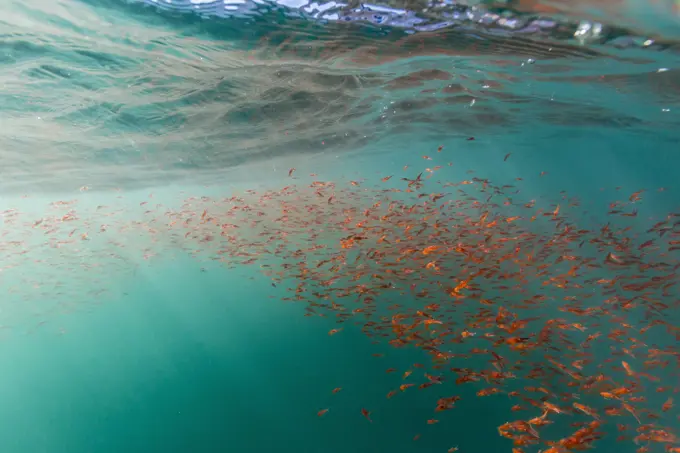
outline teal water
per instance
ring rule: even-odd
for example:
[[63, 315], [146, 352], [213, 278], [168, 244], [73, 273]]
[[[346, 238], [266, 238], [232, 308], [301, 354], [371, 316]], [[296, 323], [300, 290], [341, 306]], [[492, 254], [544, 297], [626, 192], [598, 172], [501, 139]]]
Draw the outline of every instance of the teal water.
[[[430, 355], [415, 347], [393, 348], [384, 337], [365, 335], [365, 323], [380, 317], [356, 314], [333, 336], [338, 314], [318, 307], [311, 317], [306, 303], [290, 300], [301, 281], [312, 291], [321, 287], [285, 266], [316, 263], [336, 252], [347, 208], [368, 209], [379, 199], [424, 203], [411, 193], [391, 193], [388, 189], [406, 189], [403, 180], [438, 166], [422, 193], [447, 192], [460, 201], [465, 195], [443, 185], [479, 177], [507, 187], [508, 199], [552, 209], [559, 203], [565, 218], [593, 231], [610, 222], [639, 242], [653, 225], [678, 210], [680, 154], [678, 52], [670, 37], [668, 48], [629, 48], [525, 37], [496, 37], [457, 29], [421, 35], [391, 29], [308, 22], [271, 11], [248, 19], [199, 18], [118, 2], [64, 0], [55, 2], [10, 2], [0, 7], [0, 291], [0, 449], [8, 453], [165, 452], [445, 452], [456, 445], [461, 453], [511, 452], [511, 442], [498, 435], [497, 426], [523, 416], [510, 412], [509, 396], [475, 397], [485, 382], [460, 387], [450, 375], [442, 385], [385, 396], [403, 383], [406, 369], [420, 385], [423, 372], [439, 373]], [[200, 224], [203, 214], [238, 224], [230, 241], [196, 227], [194, 237], [170, 224], [178, 212]], [[654, 386], [679, 387], [678, 365], [649, 371], [661, 380], [642, 392], [657, 412], [669, 394], [657, 395]], [[290, 223], [276, 223], [284, 205], [258, 195], [295, 185], [296, 195], [277, 197], [301, 210]], [[418, 304], [402, 278], [404, 294], [386, 289], [378, 295], [380, 310], [396, 302], [412, 308]], [[634, 219], [608, 214], [612, 202], [623, 201], [643, 189]], [[609, 434], [593, 451], [632, 452], [641, 446]], [[670, 305], [661, 318], [678, 326], [677, 291], [646, 293]], [[677, 333], [654, 330], [646, 337], [647, 347], [677, 347]], [[569, 422], [585, 420], [568, 413], [544, 431], [555, 439], [570, 434]], [[435, 414], [438, 424], [428, 424], [439, 397], [461, 395], [454, 410]], [[232, 196], [243, 197], [255, 209], [229, 218]], [[678, 432], [678, 409], [660, 413], [660, 424]], [[550, 305], [521, 316], [568, 317]], [[525, 227], [538, 234], [556, 234], [548, 219]], [[609, 343], [594, 346], [596, 364], [612, 357]], [[499, 200], [493, 211], [509, 216], [525, 213]], [[330, 181], [338, 185], [319, 198], [312, 181]], [[639, 329], [646, 319], [637, 313], [622, 315]], [[484, 357], [447, 366], [488, 366]], [[626, 413], [608, 424], [607, 431], [619, 423], [636, 424]], [[570, 390], [554, 376], [545, 383], [565, 393]], [[320, 267], [325, 279], [350, 273]], [[418, 292], [433, 277], [418, 271]], [[678, 252], [668, 251], [660, 259], [675, 265]], [[676, 225], [656, 243], [677, 239]], [[551, 367], [541, 356], [529, 356], [542, 367]], [[382, 273], [376, 259], [363, 266]], [[641, 356], [627, 360], [642, 371]], [[595, 307], [605, 298], [593, 288]], [[363, 407], [371, 411], [372, 423], [360, 414]], [[618, 270], [604, 269], [600, 277], [617, 275]], [[451, 297], [438, 295], [438, 303], [449, 305]], [[535, 452], [549, 448], [543, 444], [524, 449]], [[247, 266], [243, 253], [259, 260]], [[334, 288], [352, 287], [341, 278]], [[518, 378], [516, 386], [537, 385]], [[585, 320], [590, 332], [600, 328]]]

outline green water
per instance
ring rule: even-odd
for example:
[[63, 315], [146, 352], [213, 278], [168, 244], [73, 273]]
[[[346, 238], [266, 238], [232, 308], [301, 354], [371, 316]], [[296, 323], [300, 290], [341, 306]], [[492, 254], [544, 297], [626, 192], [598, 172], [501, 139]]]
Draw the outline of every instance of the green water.
[[[422, 422], [433, 408], [418, 394], [405, 394], [387, 401], [385, 384], [394, 386], [401, 377], [385, 378], [385, 368], [426, 360], [420, 353], [404, 351], [395, 352], [382, 345], [373, 345], [354, 326], [331, 338], [326, 332], [334, 326], [333, 321], [303, 318], [301, 307], [278, 302], [284, 291], [271, 288], [263, 277], [244, 278], [237, 272], [213, 267], [202, 273], [196, 263], [185, 258], [139, 269], [136, 276], [114, 283], [116, 295], [99, 298], [98, 306], [84, 312], [56, 318], [28, 333], [13, 335], [2, 343], [4, 361], [12, 371], [3, 375], [3, 424], [13, 428], [3, 446], [9, 451], [226, 451], [266, 451], [273, 449], [313, 451], [372, 451], [378, 450], [413, 451], [407, 440], [418, 433], [429, 434], [419, 448], [447, 448], [455, 444], [475, 446], [476, 441], [461, 429], [438, 433]], [[485, 408], [476, 403], [441, 420], [461, 425], [473, 414], [489, 422]], [[370, 424], [359, 415], [361, 407], [371, 407], [374, 423]], [[323, 419], [316, 418], [317, 410], [331, 408]], [[387, 353], [386, 357], [377, 360], [372, 353]], [[344, 388], [337, 394], [330, 394], [334, 387]]]
[[[241, 453], [384, 453], [444, 452], [457, 445], [460, 453], [510, 452], [512, 443], [498, 435], [497, 427], [514, 416], [506, 394], [480, 398], [474, 394], [487, 384], [457, 386], [450, 377], [442, 385], [385, 396], [404, 382], [403, 372], [414, 369], [413, 382], [422, 384], [424, 372], [437, 373], [428, 354], [414, 348], [397, 349], [362, 332], [364, 318], [356, 316], [335, 336], [327, 333], [338, 326], [333, 316], [305, 316], [307, 304], [286, 300], [299, 282], [288, 276], [274, 285], [258, 263], [248, 266], [214, 260], [217, 253], [198, 242], [180, 242], [159, 227], [190, 197], [224, 198], [290, 186], [306, 187], [313, 181], [369, 181], [355, 191], [376, 190], [375, 196], [409, 197], [377, 191], [404, 186], [401, 180], [440, 165], [425, 187], [428, 193], [440, 190], [440, 184], [485, 177], [499, 185], [514, 185], [512, 199], [556, 205], [584, 228], [599, 229], [609, 220], [638, 236], [679, 207], [680, 185], [678, 55], [674, 48], [650, 51], [535, 39], [472, 37], [455, 29], [428, 39], [439, 42], [436, 51], [403, 32], [314, 24], [281, 18], [276, 11], [243, 22], [187, 17], [116, 2], [13, 2], [0, 7], [0, 221], [0, 453], [228, 452]], [[610, 204], [645, 189], [636, 218], [610, 220]], [[597, 453], [634, 452], [635, 444], [614, 442], [615, 434], [597, 444]], [[436, 414], [437, 424], [428, 424], [439, 397], [462, 396], [455, 409]], [[567, 415], [544, 432], [560, 436], [578, 416]], [[412, 297], [389, 294], [385, 303], [413, 304]], [[61, 218], [72, 209], [78, 216], [71, 229]], [[371, 187], [389, 174], [395, 177], [377, 190]], [[75, 202], [67, 207], [49, 207], [56, 200]], [[670, 370], [662, 384], [678, 385]], [[677, 306], [667, 316], [677, 326]], [[676, 417], [663, 420], [678, 428]], [[609, 357], [603, 348], [597, 360]]]

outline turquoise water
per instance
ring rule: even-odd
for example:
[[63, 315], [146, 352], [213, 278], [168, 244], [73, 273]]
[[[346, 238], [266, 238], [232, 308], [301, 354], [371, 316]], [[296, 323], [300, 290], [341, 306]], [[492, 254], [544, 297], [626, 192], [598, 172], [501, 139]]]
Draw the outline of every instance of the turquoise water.
[[[648, 230], [678, 208], [680, 82], [674, 16], [635, 31], [636, 39], [652, 36], [664, 45], [617, 45], [613, 40], [583, 44], [556, 36], [498, 36], [481, 29], [449, 28], [432, 34], [359, 24], [322, 23], [274, 9], [244, 18], [198, 17], [121, 2], [63, 0], [49, 3], [12, 1], [0, 7], [0, 290], [0, 449], [9, 453], [164, 452], [444, 452], [456, 446], [461, 453], [510, 452], [513, 443], [497, 434], [499, 424], [542, 415], [540, 410], [512, 413], [509, 395], [474, 396], [487, 382], [458, 385], [450, 372], [442, 385], [385, 396], [404, 382], [405, 370], [418, 385], [440, 371], [430, 355], [417, 347], [395, 348], [364, 324], [388, 316], [391, 303], [424, 310], [415, 292], [460, 281], [473, 264], [449, 263], [439, 278], [420, 270], [377, 292], [376, 314], [357, 312], [340, 325], [339, 312], [293, 300], [302, 282], [309, 301], [326, 304], [319, 292], [357, 287], [346, 279], [368, 270], [355, 281], [371, 286], [392, 278], [378, 258], [330, 269], [319, 262], [340, 253], [339, 238], [362, 229], [352, 225], [377, 202], [425, 206], [417, 194], [447, 193], [443, 200], [488, 199], [480, 183], [450, 187], [445, 184], [486, 178], [498, 187], [493, 214], [528, 216], [520, 205], [532, 201], [550, 213], [558, 203], [565, 221], [596, 232], [609, 222], [638, 244], [650, 236]], [[661, 380], [641, 390], [665, 427], [678, 430], [678, 410], [658, 411], [671, 392], [656, 393], [655, 386], [679, 387], [675, 356], [665, 369], [646, 370]], [[643, 291], [640, 311], [653, 298], [669, 304], [664, 313], [619, 312], [638, 329], [656, 316], [678, 326], [677, 289]], [[626, 413], [607, 423], [608, 437], [596, 444], [597, 452], [633, 452], [643, 444], [615, 441], [616, 423], [637, 425]], [[557, 296], [550, 305], [521, 313], [521, 317], [569, 318], [557, 310], [563, 295], [582, 298], [581, 289], [553, 294], [536, 283], [529, 291]], [[553, 418], [544, 438], [559, 439], [575, 431], [568, 424], [587, 419], [573, 412]], [[452, 228], [468, 228], [462, 219], [478, 219], [483, 212], [461, 203], [441, 220]], [[645, 336], [645, 348], [677, 348], [677, 331], [657, 329]], [[522, 225], [529, 233], [551, 237], [561, 231], [546, 217]], [[451, 324], [469, 319], [445, 292], [429, 302], [452, 307]], [[593, 347], [595, 365], [617, 355], [605, 339]], [[448, 367], [489, 368], [487, 357], [450, 360]], [[350, 253], [374, 249], [397, 255], [398, 243], [377, 246], [378, 235]], [[679, 252], [665, 249], [641, 257], [676, 265]], [[439, 398], [461, 395], [455, 409], [432, 415]], [[610, 318], [580, 320], [591, 332], [612, 330]], [[672, 216], [671, 229], [654, 243], [664, 248], [680, 234]], [[556, 374], [542, 382], [556, 392], [571, 391]], [[421, 171], [426, 182], [422, 192], [402, 192]], [[600, 307], [604, 298], [591, 281], [587, 303]], [[608, 214], [620, 200], [637, 218]], [[573, 252], [605, 256], [591, 242]], [[540, 353], [526, 359], [548, 369], [550, 365]], [[612, 278], [623, 271], [604, 268], [597, 278]], [[626, 360], [642, 371], [643, 352]], [[605, 404], [584, 395], [582, 400], [602, 411]], [[519, 376], [509, 387], [536, 385]], [[253, 209], [229, 213], [231, 206], [245, 204]], [[524, 449], [527, 453], [548, 449], [545, 443]], [[433, 220], [420, 217], [407, 220], [417, 226]], [[332, 188], [313, 186], [313, 181], [334, 182]], [[466, 241], [465, 236], [450, 236], [450, 245]], [[623, 382], [621, 369], [605, 372]], [[354, 308], [354, 298], [333, 299]], [[677, 269], [671, 270], [669, 282], [678, 282]], [[501, 221], [501, 232], [510, 230], [511, 222]], [[488, 289], [500, 301], [504, 290]], [[338, 277], [328, 288], [318, 282]], [[642, 189], [641, 201], [630, 197]], [[369, 409], [371, 423], [360, 413]]]

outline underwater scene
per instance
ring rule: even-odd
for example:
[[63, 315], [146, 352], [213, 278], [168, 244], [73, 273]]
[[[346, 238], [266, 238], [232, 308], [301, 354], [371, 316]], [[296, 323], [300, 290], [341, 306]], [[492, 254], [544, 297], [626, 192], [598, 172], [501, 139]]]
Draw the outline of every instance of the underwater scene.
[[379, 3], [290, 0], [4, 0], [0, 12], [0, 453], [347, 453], [680, 453], [680, 3], [662, 0], [499, 1], [389, 0]]

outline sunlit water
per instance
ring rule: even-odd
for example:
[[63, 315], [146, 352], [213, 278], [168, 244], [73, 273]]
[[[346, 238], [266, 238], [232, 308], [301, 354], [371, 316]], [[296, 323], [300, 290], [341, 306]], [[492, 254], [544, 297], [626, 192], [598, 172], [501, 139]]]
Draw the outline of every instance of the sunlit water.
[[[323, 190], [323, 212], [312, 225], [291, 227], [291, 250], [321, 244], [337, 248], [338, 204], [366, 209], [383, 196], [407, 199], [412, 194], [385, 195], [384, 189], [407, 187], [402, 179], [429, 176], [425, 193], [442, 191], [442, 185], [481, 178], [503, 187], [520, 203], [536, 200], [553, 210], [556, 203], [584, 228], [596, 230], [611, 220], [637, 238], [680, 206], [680, 84], [676, 20], [667, 4], [655, 4], [651, 10], [632, 3], [603, 23], [612, 34], [581, 43], [567, 32], [515, 33], [464, 23], [427, 32], [395, 22], [390, 28], [361, 20], [341, 21], [289, 5], [271, 5], [232, 17], [207, 11], [204, 17], [130, 1], [10, 1], [0, 6], [0, 290], [0, 450], [11, 453], [162, 452], [444, 452], [457, 445], [461, 453], [511, 451], [512, 445], [495, 428], [511, 419], [506, 395], [475, 399], [474, 391], [429, 426], [436, 399], [460, 391], [452, 382], [445, 393], [411, 392], [388, 399], [384, 395], [402, 382], [401, 374], [415, 361], [431, 366], [431, 357], [416, 348], [396, 349], [363, 334], [359, 316], [334, 336], [335, 315], [305, 317], [305, 306], [289, 300], [299, 282], [285, 267], [291, 257], [281, 253], [250, 265], [239, 264], [247, 257], [269, 254], [285, 236], [257, 236], [254, 212], [237, 218], [241, 229], [229, 253], [221, 253], [203, 230], [191, 237], [172, 229], [173, 212], [192, 212], [196, 222], [225, 213], [230, 196], [244, 197], [254, 208], [264, 203], [256, 195], [294, 185], [300, 191], [286, 200], [301, 206], [317, 203], [312, 181], [331, 181], [339, 186]], [[640, 189], [645, 191], [634, 218], [614, 218], [607, 213]], [[633, 452], [640, 445], [617, 443], [612, 435], [597, 445], [596, 452]], [[603, 15], [580, 6], [558, 20], [568, 25]], [[283, 211], [277, 204], [261, 215], [266, 226]], [[665, 385], [677, 386], [677, 368], [663, 377]], [[373, 424], [361, 416], [360, 409], [369, 407]], [[665, 426], [679, 424], [675, 408]], [[667, 316], [677, 324], [677, 303]], [[310, 252], [310, 264], [323, 258]]]

